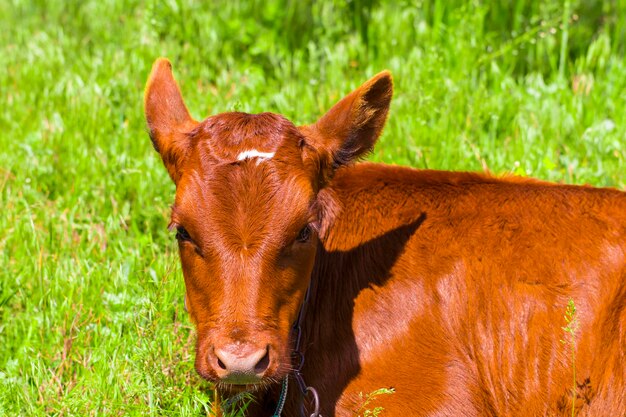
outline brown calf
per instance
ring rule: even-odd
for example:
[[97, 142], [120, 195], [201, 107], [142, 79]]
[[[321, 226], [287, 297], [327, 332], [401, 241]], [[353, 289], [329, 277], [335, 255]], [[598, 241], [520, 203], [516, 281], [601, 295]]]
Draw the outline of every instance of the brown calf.
[[[573, 403], [579, 416], [626, 416], [626, 193], [609, 189], [552, 184], [518, 177], [497, 178], [480, 174], [431, 171], [368, 163], [350, 164], [371, 150], [385, 123], [392, 94], [391, 74], [383, 71], [339, 102], [315, 124], [297, 127], [278, 114], [223, 113], [198, 122], [190, 118], [166, 59], [156, 61], [146, 88], [145, 109], [151, 138], [177, 188], [170, 227], [176, 229], [186, 287], [186, 303], [198, 334], [195, 369], [224, 392], [255, 391], [258, 402], [248, 415], [269, 416], [280, 409], [279, 399], [286, 395], [285, 416], [299, 416], [303, 389], [310, 385], [319, 395], [322, 416], [357, 416], [365, 395], [381, 388], [394, 388], [394, 393], [376, 397], [367, 407], [383, 407], [387, 416], [570, 416]], [[574, 337], [563, 330], [569, 300], [575, 302]], [[307, 392], [307, 402], [310, 407], [314, 394]]]

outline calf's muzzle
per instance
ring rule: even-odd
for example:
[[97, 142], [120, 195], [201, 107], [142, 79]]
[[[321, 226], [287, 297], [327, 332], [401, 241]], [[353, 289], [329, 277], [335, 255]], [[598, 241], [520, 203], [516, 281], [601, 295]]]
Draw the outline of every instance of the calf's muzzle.
[[255, 384], [260, 382], [268, 369], [270, 364], [270, 346], [266, 345], [262, 347], [248, 343], [233, 343], [218, 347], [214, 347], [209, 353], [209, 363], [219, 378], [221, 382], [230, 384], [239, 385]]

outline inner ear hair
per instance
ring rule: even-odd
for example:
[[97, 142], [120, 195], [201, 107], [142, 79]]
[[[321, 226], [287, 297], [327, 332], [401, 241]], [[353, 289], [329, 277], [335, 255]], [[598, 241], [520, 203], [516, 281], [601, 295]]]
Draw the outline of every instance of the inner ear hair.
[[352, 122], [343, 143], [333, 155], [333, 164], [335, 168], [365, 157], [373, 148], [385, 125], [393, 92], [393, 83], [389, 71], [384, 71], [367, 82], [360, 88], [351, 108], [351, 118]]
[[326, 153], [330, 160], [332, 170], [366, 156], [373, 148], [385, 125], [393, 92], [393, 81], [389, 71], [383, 71], [372, 78], [338, 102], [308, 130], [311, 134], [314, 147], [321, 153]]

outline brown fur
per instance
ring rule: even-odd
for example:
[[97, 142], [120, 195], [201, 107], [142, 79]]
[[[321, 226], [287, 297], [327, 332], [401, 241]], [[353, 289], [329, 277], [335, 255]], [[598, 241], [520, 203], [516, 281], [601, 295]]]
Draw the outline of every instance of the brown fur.
[[[196, 368], [203, 377], [218, 382], [215, 348], [234, 345], [243, 356], [249, 349], [269, 349], [269, 366], [256, 386], [258, 405], [249, 415], [270, 416], [278, 396], [278, 382], [290, 372], [291, 329], [310, 281], [313, 288], [303, 331], [304, 377], [320, 394], [323, 416], [350, 416], [359, 408], [363, 395], [384, 387], [396, 389], [394, 394], [377, 397], [371, 407], [383, 407], [386, 416], [491, 416], [571, 415], [572, 365], [563, 316], [570, 297], [576, 303], [579, 325], [575, 338], [577, 399], [575, 412], [580, 416], [626, 416], [626, 194], [616, 190], [553, 184], [518, 177], [496, 178], [480, 174], [430, 171], [367, 163], [350, 164], [372, 148], [384, 125], [392, 92], [391, 76], [384, 71], [338, 103], [314, 125], [297, 127], [279, 115], [224, 113], [197, 123], [189, 116], [166, 60], [156, 61], [146, 89], [146, 114], [153, 141], [177, 187], [171, 225], [184, 228], [192, 239], [179, 241], [189, 312], [198, 330]], [[237, 160], [237, 154], [250, 149], [275, 153], [274, 158]], [[284, 416], [297, 416], [298, 393], [292, 384]], [[295, 237], [309, 223], [318, 235], [302, 243]], [[226, 391], [233, 387], [217, 384]]]

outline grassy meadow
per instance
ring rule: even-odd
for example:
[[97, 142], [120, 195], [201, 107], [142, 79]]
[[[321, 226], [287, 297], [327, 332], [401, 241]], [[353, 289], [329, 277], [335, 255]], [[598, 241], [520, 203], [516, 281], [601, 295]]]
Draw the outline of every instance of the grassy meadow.
[[278, 112], [301, 124], [313, 121], [338, 99], [382, 69], [391, 69], [395, 80], [395, 95], [387, 128], [370, 159], [420, 168], [490, 171], [499, 174], [511, 173], [570, 183], [626, 188], [626, 0], [553, 1], [509, 0], [498, 3], [484, 0], [381, 1], [241, 0], [194, 2], [175, 0], [1, 0], [0, 13], [0, 415], [125, 415], [205, 415], [210, 399], [210, 388], [193, 370], [194, 331], [183, 309], [184, 288], [173, 235], [166, 230], [174, 189], [146, 133], [142, 105], [143, 88], [153, 60], [161, 55], [170, 58], [192, 115], [198, 119], [221, 111]]

